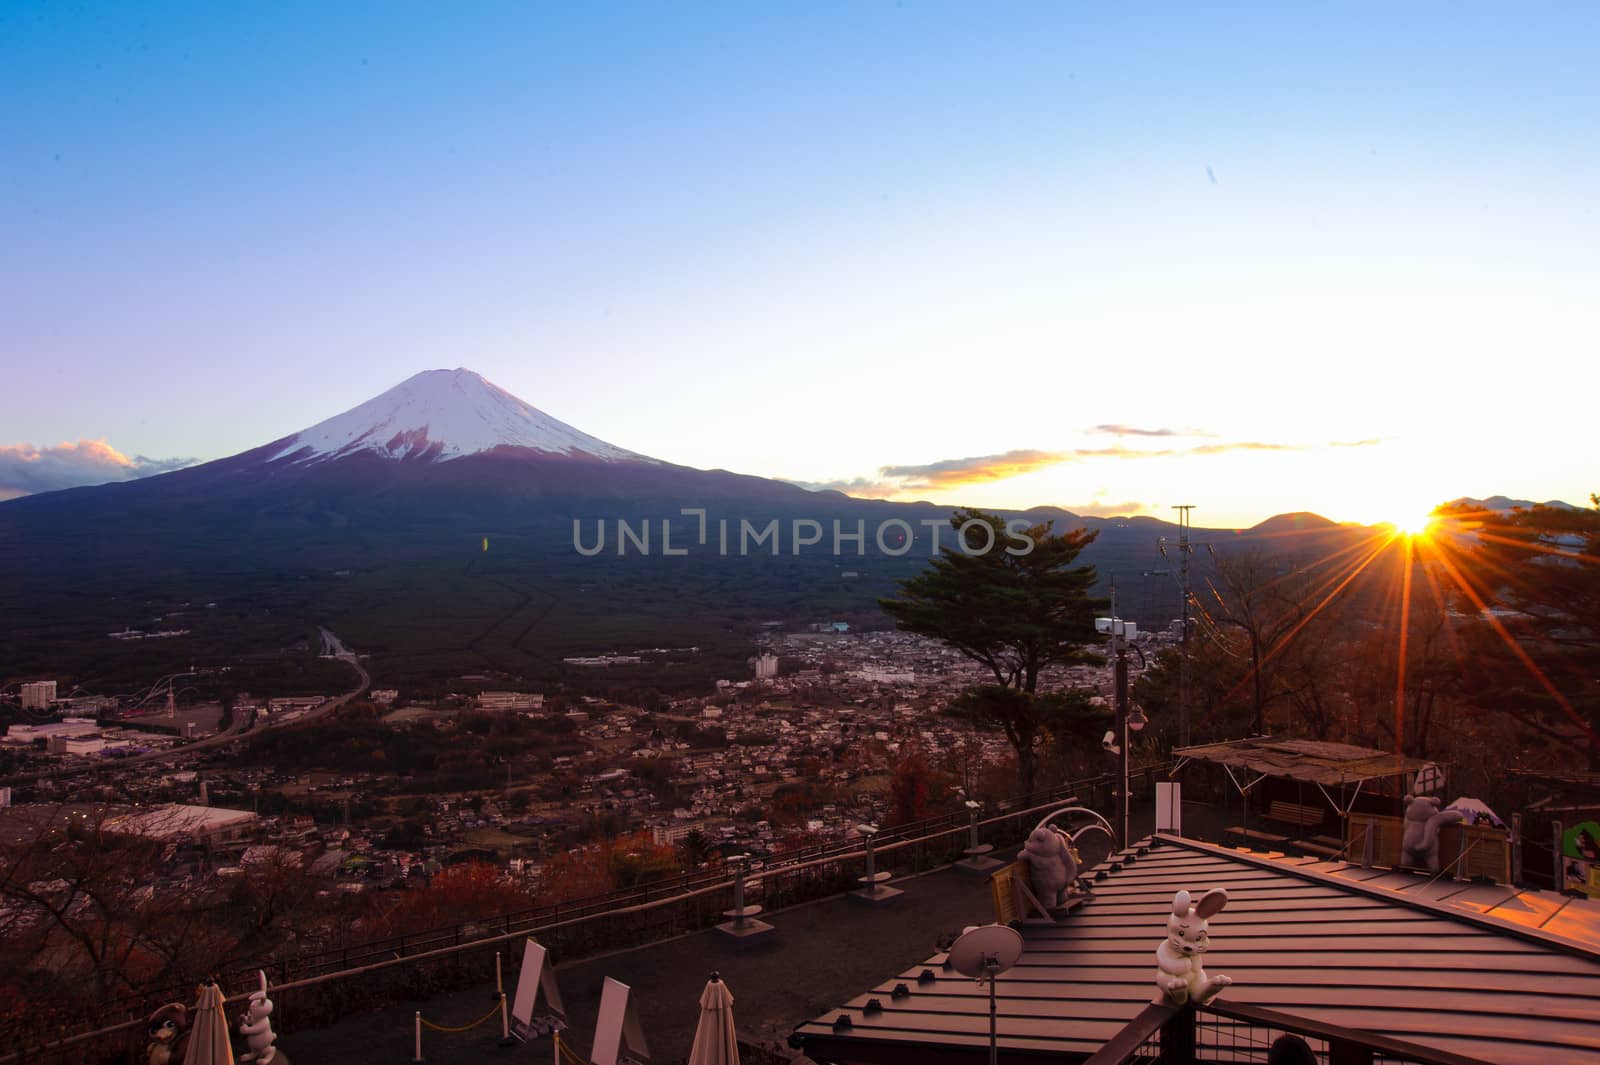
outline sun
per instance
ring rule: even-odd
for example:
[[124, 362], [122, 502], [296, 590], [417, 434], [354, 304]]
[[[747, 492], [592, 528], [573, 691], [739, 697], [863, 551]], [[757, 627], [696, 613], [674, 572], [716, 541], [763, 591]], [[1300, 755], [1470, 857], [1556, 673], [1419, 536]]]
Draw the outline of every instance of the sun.
[[1387, 523], [1394, 527], [1396, 532], [1409, 537], [1424, 536], [1429, 532], [1437, 520], [1432, 511], [1420, 511], [1414, 513], [1398, 515], [1389, 519]]

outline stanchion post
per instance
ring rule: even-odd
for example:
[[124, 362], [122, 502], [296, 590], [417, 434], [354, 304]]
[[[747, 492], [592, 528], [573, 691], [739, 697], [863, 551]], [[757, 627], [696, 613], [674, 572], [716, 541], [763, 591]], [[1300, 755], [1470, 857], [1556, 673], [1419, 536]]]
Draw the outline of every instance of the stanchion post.
[[517, 1045], [518, 1041], [511, 1036], [509, 1024], [509, 1015], [508, 998], [503, 989], [499, 995], [500, 1009], [502, 1028], [502, 1035], [499, 1046], [506, 1048]]
[[553, 1059], [554, 1065], [562, 1065], [561, 1044], [559, 1030], [552, 1031], [553, 1049]]
[[496, 950], [495, 955], [496, 996], [503, 998], [504, 994], [502, 968], [502, 952]]
[[414, 1023], [414, 1040], [415, 1048], [413, 1065], [419, 1065], [424, 1062], [422, 1051], [422, 1015], [420, 1010], [415, 1012]]

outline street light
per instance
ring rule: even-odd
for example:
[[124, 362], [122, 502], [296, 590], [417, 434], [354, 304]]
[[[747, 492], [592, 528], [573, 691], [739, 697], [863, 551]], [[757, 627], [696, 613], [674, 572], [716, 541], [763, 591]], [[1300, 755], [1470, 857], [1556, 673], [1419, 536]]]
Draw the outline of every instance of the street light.
[[1133, 706], [1130, 712], [1127, 652], [1123, 623], [1115, 611], [1115, 593], [1113, 588], [1111, 630], [1114, 652], [1114, 683], [1117, 743], [1109, 747], [1118, 755], [1120, 791], [1117, 811], [1118, 845], [1125, 849], [1129, 844], [1129, 732], [1140, 732], [1149, 722], [1141, 707]]

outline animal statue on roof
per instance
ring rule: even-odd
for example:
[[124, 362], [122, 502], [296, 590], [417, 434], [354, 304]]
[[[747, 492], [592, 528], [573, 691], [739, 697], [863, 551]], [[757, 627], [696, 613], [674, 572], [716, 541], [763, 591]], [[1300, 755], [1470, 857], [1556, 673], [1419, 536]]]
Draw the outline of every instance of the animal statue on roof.
[[1233, 981], [1227, 976], [1208, 977], [1202, 966], [1202, 956], [1209, 948], [1208, 920], [1226, 906], [1229, 897], [1225, 889], [1216, 888], [1207, 892], [1197, 903], [1191, 904], [1191, 894], [1185, 890], [1176, 891], [1167, 923], [1168, 934], [1157, 949], [1158, 969], [1156, 975], [1158, 994], [1155, 1001], [1180, 1006], [1187, 1004], [1201, 1005], [1209, 1001]]
[[190, 1020], [187, 1007], [181, 1003], [169, 1003], [154, 1011], [147, 1024], [147, 1042], [145, 1050], [146, 1065], [177, 1065], [183, 1060], [187, 1047]]
[[1020, 856], [1028, 864], [1030, 886], [1042, 904], [1051, 909], [1063, 906], [1072, 887], [1078, 878], [1080, 860], [1068, 836], [1049, 826], [1041, 826], [1033, 830], [1025, 843]]
[[1444, 826], [1465, 821], [1465, 815], [1460, 810], [1440, 810], [1440, 798], [1434, 796], [1408, 796], [1406, 800], [1402, 844], [1402, 863], [1436, 872], [1440, 869], [1439, 833]]
[[272, 1029], [270, 1019], [273, 1008], [272, 1000], [267, 997], [267, 979], [265, 973], [260, 971], [260, 989], [250, 994], [246, 1015], [241, 1020], [238, 1029], [250, 1049], [239, 1058], [240, 1062], [253, 1062], [257, 1065], [270, 1065], [276, 1058], [275, 1035]]

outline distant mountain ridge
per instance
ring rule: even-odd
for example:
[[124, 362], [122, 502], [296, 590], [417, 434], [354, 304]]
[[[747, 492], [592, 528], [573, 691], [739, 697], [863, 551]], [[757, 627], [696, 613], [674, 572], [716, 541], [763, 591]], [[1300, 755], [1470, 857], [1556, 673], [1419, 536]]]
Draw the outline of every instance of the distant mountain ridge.
[[1530, 509], [1536, 506], [1565, 510], [1577, 510], [1581, 508], [1561, 500], [1550, 500], [1542, 503], [1526, 500], [1512, 499], [1503, 495], [1495, 495], [1482, 500], [1464, 496], [1444, 505], [1448, 507], [1460, 507], [1504, 513], [1517, 509]]
[[[466, 369], [426, 371], [337, 416], [240, 454], [145, 479], [43, 493], [0, 503], [0, 663], [19, 674], [58, 671], [111, 685], [195, 662], [240, 663], [242, 656], [279, 655], [324, 624], [369, 658], [372, 674], [388, 686], [489, 670], [523, 677], [574, 680], [564, 657], [615, 649], [700, 646], [704, 656], [688, 665], [711, 675], [735, 675], [764, 621], [886, 623], [877, 602], [927, 563], [933, 528], [948, 540], [952, 506], [862, 499], [766, 478], [680, 466], [613, 445], [545, 414]], [[1125, 617], [1164, 628], [1181, 611], [1181, 594], [1156, 545], [1177, 526], [1149, 515], [1101, 518], [1043, 506], [1004, 515], [1098, 533], [1081, 560], [1097, 567], [1102, 588], [1115, 577]], [[1193, 530], [1219, 552], [1254, 542], [1275, 551], [1320, 552], [1349, 531], [1315, 514], [1280, 515], [1248, 530]], [[153, 643], [109, 640], [108, 631], [171, 626], [175, 616], [191, 635]], [[782, 544], [741, 550], [742, 523], [782, 529]], [[576, 550], [579, 529], [588, 544], [609, 528], [612, 535], [597, 553]], [[648, 548], [624, 545], [617, 523], [625, 521]], [[802, 551], [799, 529], [819, 529]]]
[[1322, 530], [1336, 528], [1338, 524], [1314, 512], [1302, 511], [1275, 515], [1251, 527], [1249, 531], [1253, 533], [1279, 533], [1312, 530]]

